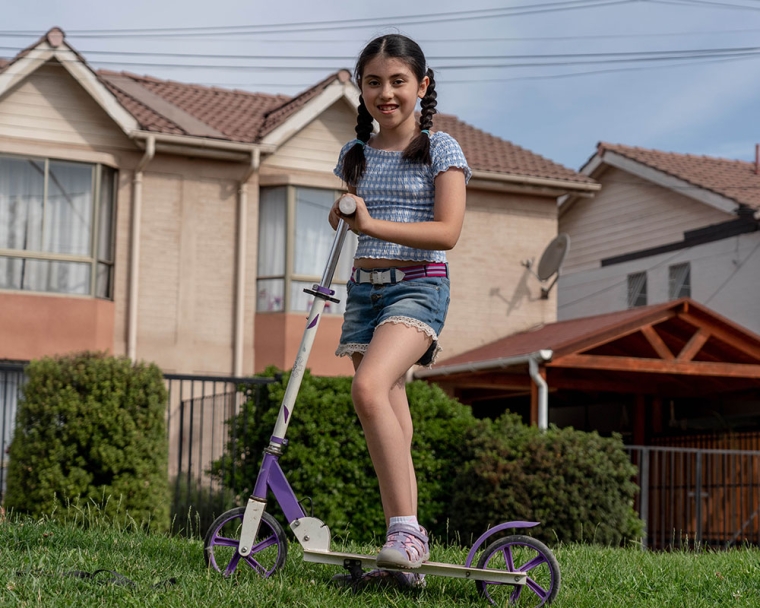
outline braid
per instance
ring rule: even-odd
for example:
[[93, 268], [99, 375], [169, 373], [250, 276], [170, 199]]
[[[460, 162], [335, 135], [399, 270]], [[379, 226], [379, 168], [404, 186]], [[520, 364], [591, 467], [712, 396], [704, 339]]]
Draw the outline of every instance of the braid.
[[[364, 145], [357, 142], [348, 151], [344, 157], [343, 164], [343, 179], [349, 186], [356, 186], [363, 175], [366, 167], [366, 160], [364, 152]], [[357, 139], [365, 144], [369, 141], [373, 128], [373, 119], [366, 106], [362, 96], [359, 97], [360, 102], [358, 108], [357, 123], [355, 129]]]
[[427, 165], [431, 165], [432, 161], [430, 153], [430, 138], [429, 131], [433, 125], [433, 117], [436, 112], [437, 100], [437, 94], [435, 88], [434, 71], [428, 67], [426, 75], [429, 79], [429, 83], [425, 94], [421, 101], [421, 106], [420, 127], [421, 131], [428, 131], [428, 133], [421, 133], [414, 139], [410, 143], [405, 150], [403, 156], [407, 160]]

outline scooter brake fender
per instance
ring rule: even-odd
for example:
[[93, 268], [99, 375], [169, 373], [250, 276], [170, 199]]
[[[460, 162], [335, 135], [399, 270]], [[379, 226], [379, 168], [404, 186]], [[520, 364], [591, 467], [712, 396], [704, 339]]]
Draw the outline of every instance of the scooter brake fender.
[[465, 567], [470, 567], [478, 550], [488, 538], [495, 534], [507, 529], [528, 528], [534, 527], [540, 524], [540, 522], [513, 521], [500, 524], [488, 530], [479, 537], [471, 548], [465, 563]]

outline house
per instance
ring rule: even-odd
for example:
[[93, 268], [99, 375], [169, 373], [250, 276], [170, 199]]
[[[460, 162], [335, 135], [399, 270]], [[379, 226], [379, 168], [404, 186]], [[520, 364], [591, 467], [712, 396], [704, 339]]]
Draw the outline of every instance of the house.
[[600, 143], [596, 154], [580, 171], [603, 185], [592, 197], [586, 193], [568, 194], [559, 201], [559, 231], [568, 235], [570, 244], [558, 281], [558, 320], [494, 339], [490, 343], [445, 359], [432, 370], [418, 370], [414, 376], [436, 382], [484, 415], [509, 408], [542, 427], [550, 423], [606, 433], [617, 432], [636, 445], [676, 441], [695, 434], [754, 433], [760, 432], [760, 306], [760, 177], [758, 164]]
[[592, 199], [570, 195], [560, 200], [559, 230], [569, 235], [571, 243], [558, 284], [558, 319], [565, 320], [689, 297], [755, 333], [760, 333], [760, 221], [760, 179], [757, 163], [665, 152], [600, 142], [594, 155], [580, 171], [602, 184], [602, 191]]
[[[302, 289], [319, 280], [332, 236], [326, 221], [327, 209], [345, 186], [331, 173], [341, 145], [353, 138], [358, 91], [346, 69], [331, 75], [295, 97], [214, 88], [92, 68], [55, 27], [0, 68], [0, 360], [22, 360], [89, 348], [156, 362], [165, 372], [244, 376], [272, 365], [289, 369], [298, 349], [309, 301]], [[468, 208], [460, 244], [450, 256], [453, 300], [441, 345], [450, 356], [507, 334], [556, 319], [555, 293], [545, 300], [520, 261], [536, 257], [557, 233], [557, 198], [573, 193], [588, 195], [600, 189], [595, 180], [470, 126], [452, 115], [440, 114], [433, 128], [447, 131], [460, 141], [474, 173], [467, 190]], [[350, 363], [333, 355], [341, 322], [341, 305], [334, 305], [323, 321], [309, 364], [315, 374], [350, 374]], [[338, 296], [344, 293], [350, 264], [350, 250], [335, 277]]]

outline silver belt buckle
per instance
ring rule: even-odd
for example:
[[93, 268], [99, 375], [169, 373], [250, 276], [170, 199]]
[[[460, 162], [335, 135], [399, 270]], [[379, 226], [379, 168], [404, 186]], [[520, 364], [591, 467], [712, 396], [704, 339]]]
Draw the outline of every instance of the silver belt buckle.
[[384, 285], [383, 278], [383, 272], [376, 270], [372, 270], [370, 273], [370, 281], [372, 285]]

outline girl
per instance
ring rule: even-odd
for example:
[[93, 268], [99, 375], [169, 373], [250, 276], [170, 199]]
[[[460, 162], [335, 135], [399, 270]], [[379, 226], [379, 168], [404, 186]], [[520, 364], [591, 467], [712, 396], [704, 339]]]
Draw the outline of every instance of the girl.
[[[338, 355], [352, 357], [355, 373], [351, 393], [379, 482], [388, 538], [377, 557], [377, 567], [416, 568], [429, 559], [428, 536], [417, 520], [417, 488], [411, 453], [413, 427], [404, 385], [406, 372], [416, 363], [430, 365], [438, 353], [438, 336], [443, 326], [449, 302], [449, 282], [445, 251], [453, 248], [459, 238], [465, 210], [466, 183], [471, 174], [459, 144], [443, 132], [431, 133], [436, 104], [435, 79], [419, 46], [408, 37], [393, 34], [377, 38], [368, 44], [357, 60], [355, 77], [361, 91], [356, 130], [357, 138], [343, 147], [334, 173], [343, 179], [356, 203], [356, 212], [350, 216], [341, 215], [337, 200], [328, 217], [334, 229], [342, 218], [359, 237], [352, 278], [349, 282], [346, 309]], [[418, 124], [414, 109], [421, 98], [421, 116]], [[379, 124], [379, 131], [373, 135], [373, 120]]]

